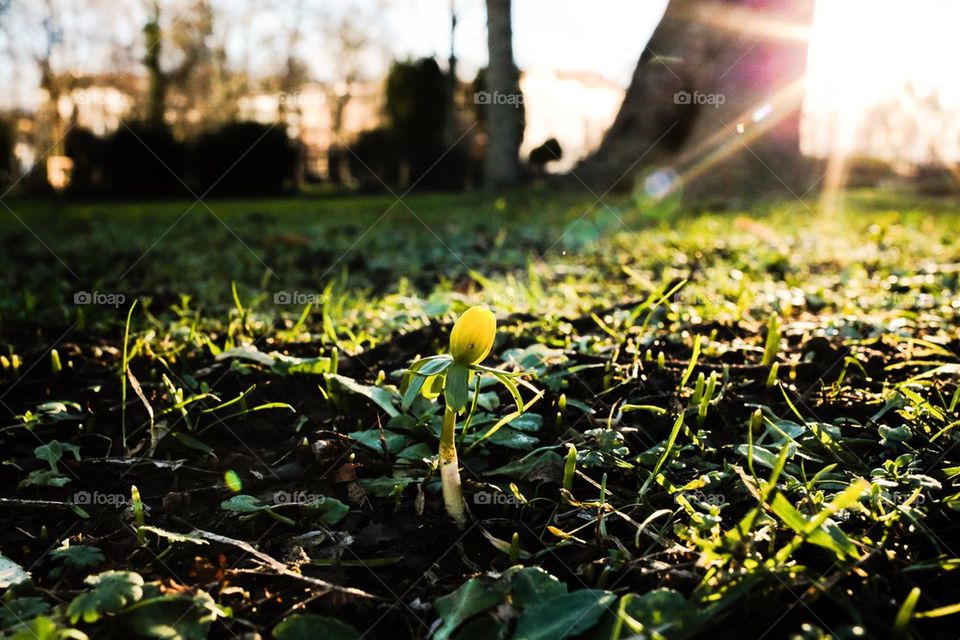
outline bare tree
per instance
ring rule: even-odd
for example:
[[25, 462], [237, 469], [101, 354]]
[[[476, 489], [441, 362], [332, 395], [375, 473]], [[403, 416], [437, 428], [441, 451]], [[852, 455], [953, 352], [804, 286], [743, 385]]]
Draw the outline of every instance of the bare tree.
[[488, 187], [498, 189], [515, 185], [520, 177], [519, 149], [523, 129], [518, 70], [514, 62], [512, 44], [511, 0], [486, 0], [489, 61], [486, 74], [485, 90], [488, 99], [486, 106], [486, 129], [488, 137], [485, 162], [485, 180]]
[[373, 11], [364, 11], [358, 8], [343, 10], [336, 15], [327, 14], [324, 18], [321, 30], [324, 40], [323, 45], [328, 57], [334, 64], [327, 77], [327, 101], [329, 105], [331, 128], [335, 142], [339, 144], [344, 143], [343, 132], [345, 114], [349, 103], [354, 97], [357, 84], [365, 78], [367, 71], [367, 57], [377, 45], [377, 23], [385, 5], [385, 2], [378, 2]]
[[[94, 0], [82, 7], [76, 2], [69, 0], [36, 0], [32, 2], [11, 3], [3, 8], [2, 26], [7, 46], [17, 63], [18, 72], [21, 67], [35, 69], [39, 87], [45, 94], [46, 100], [39, 108], [37, 119], [40, 133], [38, 142], [56, 155], [61, 154], [66, 127], [64, 115], [60, 111], [61, 98], [69, 94], [76, 84], [81, 62], [92, 57], [91, 51], [99, 51], [98, 47], [109, 40], [109, 32], [95, 31], [91, 25], [96, 24], [104, 3]], [[86, 11], [85, 20], [81, 18], [81, 9]]]
[[763, 190], [803, 193], [813, 180], [809, 164], [799, 153], [799, 120], [807, 44], [800, 35], [812, 19], [812, 0], [670, 0], [663, 18], [640, 57], [619, 112], [597, 151], [574, 169], [577, 176], [601, 189], [631, 187], [631, 176], [658, 162], [674, 164], [683, 177], [685, 192], [696, 197], [736, 196]]
[[148, 73], [148, 88], [145, 118], [148, 123], [162, 126], [166, 121], [168, 94], [171, 87], [183, 87], [201, 63], [210, 59], [206, 41], [212, 30], [214, 11], [206, 0], [194, 0], [185, 8], [175, 7], [169, 20], [165, 20], [165, 7], [161, 0], [148, 0], [148, 17], [143, 29], [145, 50], [142, 61]]

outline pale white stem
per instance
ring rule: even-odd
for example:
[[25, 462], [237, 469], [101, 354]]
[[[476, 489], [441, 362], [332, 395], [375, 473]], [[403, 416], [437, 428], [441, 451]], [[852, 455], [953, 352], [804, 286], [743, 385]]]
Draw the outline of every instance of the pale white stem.
[[445, 507], [448, 513], [460, 529], [464, 528], [466, 524], [465, 504], [462, 492], [455, 441], [456, 414], [446, 407], [442, 426], [439, 451], [441, 484]]

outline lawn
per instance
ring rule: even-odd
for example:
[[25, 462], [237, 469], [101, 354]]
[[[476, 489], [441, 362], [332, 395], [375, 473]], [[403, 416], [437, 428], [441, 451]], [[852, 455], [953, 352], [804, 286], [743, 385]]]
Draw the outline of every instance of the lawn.
[[[879, 191], [851, 192], [838, 212], [827, 217], [814, 203], [775, 201], [723, 212], [653, 208], [627, 197], [530, 190], [494, 200], [481, 195], [317, 196], [258, 201], [73, 203], [11, 200], [0, 218], [0, 311], [1, 509], [8, 524], [0, 534], [0, 626], [17, 638], [58, 637], [53, 629], [75, 629], [92, 636], [204, 637], [349, 638], [597, 638], [955, 637], [960, 595], [957, 552], [960, 400], [960, 222], [954, 202]], [[438, 453], [444, 402], [411, 388], [410, 366], [418, 359], [446, 352], [453, 320], [473, 304], [489, 307], [499, 319], [496, 343], [483, 364], [508, 373], [473, 372], [455, 435], [468, 519], [459, 529], [444, 511]], [[448, 373], [444, 403], [455, 393]]]

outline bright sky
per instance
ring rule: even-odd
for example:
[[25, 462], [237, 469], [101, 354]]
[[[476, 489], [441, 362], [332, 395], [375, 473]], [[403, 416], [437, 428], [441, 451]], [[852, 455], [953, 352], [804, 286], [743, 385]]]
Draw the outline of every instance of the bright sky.
[[[805, 113], [816, 117], [807, 119], [806, 151], [823, 156], [836, 149], [856, 154], [923, 161], [930, 160], [931, 150], [942, 159], [960, 160], [960, 75], [956, 67], [960, 57], [960, 41], [955, 34], [960, 21], [960, 3], [953, 0], [821, 0], [817, 3], [808, 55]], [[871, 114], [879, 104], [894, 108], [881, 121]]]
[[[595, 71], [626, 87], [642, 51], [666, 7], [665, 0], [513, 0], [515, 58], [520, 68], [546, 68], [567, 71]], [[386, 17], [398, 51], [415, 55], [437, 55], [445, 59], [449, 52], [449, 0], [395, 0]], [[486, 64], [486, 13], [484, 0], [454, 0], [458, 12], [457, 53], [465, 77], [469, 77]]]
[[[960, 39], [955, 36], [960, 20], [960, 0], [817, 0], [815, 24], [810, 47], [806, 102], [807, 114], [819, 119], [816, 146], [843, 144], [855, 150], [865, 116], [875, 105], [904, 99], [906, 85], [913, 86], [913, 94], [901, 110], [916, 110], [917, 101], [935, 94], [948, 114], [931, 118], [923, 105], [910, 116], [924, 131], [922, 138], [953, 135], [960, 108], [960, 76], [955, 67], [960, 57]], [[515, 58], [522, 69], [596, 72], [626, 87], [644, 46], [664, 11], [668, 0], [513, 0]], [[314, 17], [305, 28], [303, 54], [318, 79], [329, 80], [338, 63], [325, 52], [316, 12], [364, 17], [357, 22], [368, 26], [379, 44], [368, 56], [370, 78], [380, 77], [392, 57], [449, 56], [450, 0], [309, 0]], [[232, 61], [260, 74], [276, 69], [284, 51], [267, 43], [279, 33], [275, 26], [291, 21], [293, 3], [282, 0], [211, 0], [231, 35], [227, 40]], [[83, 26], [84, 19], [104, 15], [91, 12], [92, 3], [109, 6], [110, 23], [84, 27], [78, 42], [71, 42], [69, 58], [98, 72], [109, 63], [108, 35], [126, 46], [131, 64], [137, 63], [143, 4], [138, 0], [57, 0], [75, 26]], [[454, 0], [459, 19], [456, 42], [460, 76], [467, 81], [486, 63], [485, 0]], [[36, 65], [13, 62], [0, 35], [0, 78], [6, 90], [0, 94], [0, 106], [35, 103], [38, 97]], [[11, 26], [26, 39], [17, 46], [26, 61], [35, 42], [29, 24]], [[952, 149], [942, 151], [960, 159], [960, 132]], [[252, 8], [261, 10], [255, 19], [247, 15]], [[912, 145], [916, 151], [926, 142]]]

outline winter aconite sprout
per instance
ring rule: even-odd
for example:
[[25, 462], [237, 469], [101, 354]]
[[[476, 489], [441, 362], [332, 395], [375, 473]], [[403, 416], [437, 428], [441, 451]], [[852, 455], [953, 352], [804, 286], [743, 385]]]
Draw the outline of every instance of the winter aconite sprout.
[[444, 406], [439, 448], [439, 465], [445, 509], [459, 527], [464, 528], [466, 521], [466, 509], [462, 492], [455, 438], [457, 416], [466, 410], [469, 404], [471, 383], [475, 376], [491, 374], [509, 390], [517, 405], [517, 410], [499, 421], [487, 431], [488, 435], [518, 416], [543, 394], [539, 393], [524, 406], [516, 382], [536, 391], [530, 384], [517, 379], [518, 374], [487, 367], [480, 364], [491, 352], [496, 335], [496, 319], [492, 312], [482, 307], [472, 307], [462, 314], [451, 331], [449, 354], [436, 355], [418, 360], [411, 365], [403, 380], [403, 406], [408, 409], [420, 394], [428, 398], [436, 398], [442, 391]]
[[450, 354], [455, 362], [467, 366], [479, 363], [486, 358], [492, 348], [496, 333], [496, 320], [494, 314], [487, 309], [480, 307], [472, 307], [465, 312], [454, 325], [450, 338]]

